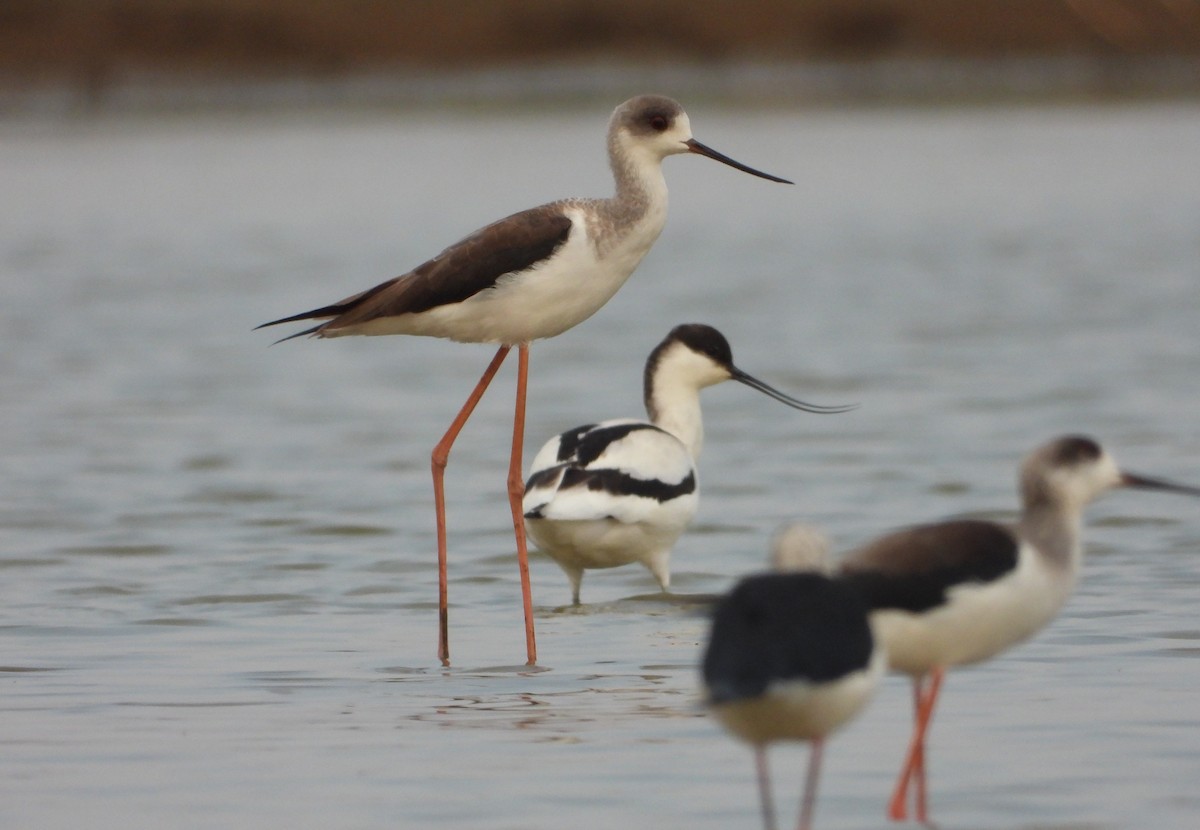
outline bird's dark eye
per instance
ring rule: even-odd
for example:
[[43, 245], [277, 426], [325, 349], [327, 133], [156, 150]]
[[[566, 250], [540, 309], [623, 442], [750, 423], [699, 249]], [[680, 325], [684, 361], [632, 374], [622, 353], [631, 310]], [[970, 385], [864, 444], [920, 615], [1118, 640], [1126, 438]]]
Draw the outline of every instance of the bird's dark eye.
[[669, 120], [664, 115], [655, 115], [650, 118], [649, 124], [655, 131], [662, 132], [668, 128], [669, 124]]

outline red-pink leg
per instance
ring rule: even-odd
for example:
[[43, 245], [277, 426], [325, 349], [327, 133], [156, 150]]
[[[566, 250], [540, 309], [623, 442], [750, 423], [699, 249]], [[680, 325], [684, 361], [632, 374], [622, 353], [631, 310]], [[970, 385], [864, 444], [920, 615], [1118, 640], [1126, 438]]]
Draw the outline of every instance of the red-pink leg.
[[[924, 747], [925, 737], [944, 675], [944, 669], [938, 668], [930, 672], [930, 685], [926, 691], [915, 690], [915, 698], [917, 705], [913, 734], [905, 761], [898, 776], [888, 808], [888, 817], [893, 820], [903, 820], [907, 818], [907, 796], [909, 787], [919, 767], [922, 778], [924, 777], [925, 756]], [[927, 812], [919, 795], [918, 808], [918, 820], [927, 822]], [[923, 782], [918, 785], [918, 793], [925, 787]]]
[[444, 475], [452, 445], [484, 393], [511, 348], [506, 345], [499, 349], [445, 434], [432, 451], [431, 460], [435, 505], [438, 552], [439, 582], [439, 630], [438, 657], [444, 665], [449, 665], [448, 624], [447, 539], [445, 514]]
[[[917, 750], [912, 774], [909, 780], [913, 797], [917, 805], [917, 813], [923, 812], [925, 800], [924, 758], [924, 744]], [[924, 683], [925, 676], [912, 677], [913, 719], [914, 726], [919, 722], [925, 703]], [[907, 818], [907, 793], [906, 793], [904, 810], [906, 814], [900, 818]]]
[[[908, 816], [908, 792], [911, 775], [905, 775], [911, 755], [906, 755], [905, 762], [896, 783], [888, 811], [889, 818], [896, 821], [906, 820]], [[923, 690], [924, 676], [917, 676], [912, 678], [913, 710], [913, 719], [914, 729], [912, 741], [916, 742], [917, 725], [920, 721], [924, 698]], [[909, 752], [915, 756], [914, 768], [923, 766], [923, 746], [919, 746], [914, 753], [911, 744]]]
[[814, 811], [824, 741], [822, 737], [812, 740], [808, 768], [798, 824], [798, 830], [810, 830], [812, 826], [812, 819]]
[[536, 665], [536, 648], [531, 587], [522, 501], [524, 492], [522, 455], [525, 418], [529, 349], [527, 342], [519, 345], [516, 401], [513, 426], [513, 441], [507, 485], [514, 526], [523, 604], [527, 653], [527, 665]]
[[755, 759], [760, 799], [761, 811], [765, 830], [776, 830], [775, 814], [771, 792], [771, 786], [768, 768], [765, 744], [757, 744], [755, 748]]
[[[916, 810], [915, 820], [922, 823], [928, 823], [928, 792], [925, 742], [923, 736], [912, 781]], [[921, 711], [925, 711], [926, 729], [931, 720], [936, 697], [945, 673], [939, 669], [934, 672], [928, 688], [920, 688], [914, 685], [914, 710], [917, 717]]]

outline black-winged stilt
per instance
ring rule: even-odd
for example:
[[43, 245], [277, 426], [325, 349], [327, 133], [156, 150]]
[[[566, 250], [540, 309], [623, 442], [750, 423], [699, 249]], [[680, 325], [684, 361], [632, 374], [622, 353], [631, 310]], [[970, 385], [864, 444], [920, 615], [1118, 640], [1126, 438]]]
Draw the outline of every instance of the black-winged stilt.
[[873, 633], [866, 606], [859, 592], [844, 581], [814, 572], [794, 571], [755, 575], [745, 579], [717, 603], [702, 668], [708, 700], [716, 716], [729, 731], [754, 747], [764, 827], [771, 830], [776, 826], [766, 754], [768, 744], [781, 740], [809, 741], [812, 745], [798, 822], [800, 830], [811, 828], [823, 745], [826, 737], [857, 714], [870, 699], [886, 666], [885, 653]]
[[579, 604], [583, 571], [641, 562], [666, 592], [670, 586], [670, 551], [695, 514], [699, 494], [696, 465], [703, 441], [700, 389], [734, 379], [791, 407], [815, 413], [838, 413], [854, 408], [813, 406], [786, 395], [735, 367], [729, 343], [717, 329], [700, 323], [676, 326], [651, 352], [645, 365], [643, 380], [644, 400], [649, 420], [617, 419], [576, 427], [549, 440], [535, 456], [525, 487], [523, 507], [527, 531], [540, 548], [560, 565], [570, 580], [573, 604]]
[[887, 810], [893, 821], [908, 818], [910, 789], [918, 822], [929, 821], [925, 767], [925, 739], [946, 667], [985, 661], [1036, 633], [1056, 616], [1074, 589], [1083, 557], [1081, 538], [1083, 508], [1114, 487], [1166, 490], [1200, 497], [1200, 489], [1122, 471], [1098, 443], [1089, 437], [1063, 436], [1032, 452], [1022, 463], [1019, 477], [1022, 511], [1014, 525], [975, 520], [961, 520], [918, 526], [886, 535], [843, 557], [837, 573], [863, 593], [888, 655], [890, 668], [913, 677], [914, 731]]
[[522, 591], [528, 664], [537, 662], [533, 614], [522, 513], [522, 447], [530, 341], [558, 335], [593, 315], [621, 287], [659, 236], [667, 216], [667, 188], [660, 164], [669, 155], [692, 153], [706, 156], [763, 179], [791, 183], [745, 166], [698, 142], [692, 135], [689, 118], [677, 101], [645, 94], [617, 106], [609, 122], [607, 146], [617, 192], [608, 199], [566, 199], [517, 213], [480, 229], [409, 272], [333, 304], [266, 323], [260, 327], [305, 320], [328, 320], [291, 337], [404, 334], [434, 336], [458, 341], [500, 344], [495, 356], [432, 454], [439, 569], [439, 657], [445, 665], [449, 662], [444, 489], [444, 470], [454, 441], [510, 349], [515, 345], [519, 351], [513, 437], [507, 487], [514, 526]]

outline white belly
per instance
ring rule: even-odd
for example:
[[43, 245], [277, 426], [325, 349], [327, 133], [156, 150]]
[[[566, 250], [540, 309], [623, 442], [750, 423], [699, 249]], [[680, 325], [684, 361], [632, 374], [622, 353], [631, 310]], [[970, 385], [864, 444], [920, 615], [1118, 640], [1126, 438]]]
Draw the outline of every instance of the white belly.
[[567, 240], [548, 261], [538, 267], [502, 277], [495, 286], [481, 291], [462, 301], [439, 306], [420, 313], [381, 318], [329, 333], [333, 335], [379, 335], [402, 334], [439, 337], [457, 341], [515, 345], [560, 334], [592, 316], [614, 295], [634, 271], [661, 231], [662, 224], [647, 220], [599, 256], [586, 231], [583, 211], [575, 209], [572, 216], [574, 224]]
[[695, 510], [696, 498], [675, 499], [676, 504], [658, 511], [652, 521], [628, 523], [613, 519], [562, 520], [526, 519], [526, 529], [539, 548], [567, 570], [605, 569], [640, 562], [652, 572], [664, 588], [669, 588], [669, 557], [672, 547], [686, 528]]
[[895, 610], [878, 611], [871, 614], [886, 648], [892, 670], [915, 675], [925, 674], [936, 667], [968, 664], [988, 659], [1031, 637], [1056, 616], [1073, 587], [1073, 578], [1055, 571], [1023, 544], [1017, 569], [1002, 578], [983, 585], [967, 584], [949, 590], [947, 603], [929, 611], [917, 613]]
[[869, 700], [886, 663], [882, 649], [876, 648], [869, 666], [835, 681], [816, 684], [800, 682], [774, 684], [760, 697], [715, 705], [713, 711], [725, 728], [746, 742], [757, 745], [777, 740], [809, 740], [825, 737], [856, 715]]

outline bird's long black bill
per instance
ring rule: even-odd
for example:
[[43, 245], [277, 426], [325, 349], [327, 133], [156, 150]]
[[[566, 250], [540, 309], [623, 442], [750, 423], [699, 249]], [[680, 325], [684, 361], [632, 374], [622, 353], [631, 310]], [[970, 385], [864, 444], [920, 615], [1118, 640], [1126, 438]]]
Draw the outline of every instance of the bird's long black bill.
[[694, 139], [689, 139], [686, 144], [691, 152], [702, 155], [732, 167], [743, 172], [768, 180], [780, 183], [793, 184], [793, 182], [752, 168], [742, 164]]
[[1134, 488], [1174, 492], [1186, 495], [1200, 497], [1200, 488], [1176, 483], [1166, 480], [1129, 473], [1122, 473], [1121, 482], [1123, 486]]
[[857, 404], [849, 405], [825, 406], [810, 404], [791, 397], [750, 375], [736, 368], [732, 372], [732, 379], [759, 391], [793, 408], [816, 414], [837, 414], [847, 412], [857, 408]]

